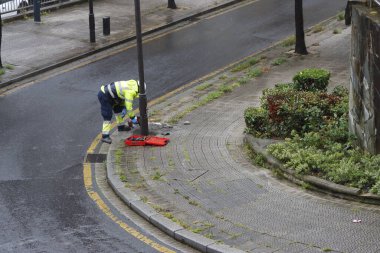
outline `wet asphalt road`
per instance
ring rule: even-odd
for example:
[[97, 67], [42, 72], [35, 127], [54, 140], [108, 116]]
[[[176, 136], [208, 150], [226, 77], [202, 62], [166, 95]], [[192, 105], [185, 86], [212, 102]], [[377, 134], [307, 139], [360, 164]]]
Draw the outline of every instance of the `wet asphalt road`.
[[[83, 184], [82, 163], [86, 150], [94, 138], [101, 130], [102, 121], [96, 95], [101, 84], [117, 80], [138, 78], [135, 48], [119, 54], [18, 90], [0, 99], [0, 252], [156, 252], [153, 249], [129, 235], [105, 216], [88, 196]], [[293, 33], [293, 0], [262, 0], [249, 5], [200, 22], [176, 32], [150, 42], [144, 46], [146, 81], [148, 85], [148, 99], [152, 99], [243, 57], [251, 54]], [[345, 0], [304, 0], [304, 13], [306, 27], [334, 15], [345, 7]]]

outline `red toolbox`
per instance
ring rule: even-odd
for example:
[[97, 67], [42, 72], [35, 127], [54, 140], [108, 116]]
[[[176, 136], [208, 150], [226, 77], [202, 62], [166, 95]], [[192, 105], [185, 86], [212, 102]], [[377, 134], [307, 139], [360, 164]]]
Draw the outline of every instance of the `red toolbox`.
[[125, 145], [130, 146], [147, 146], [145, 145], [154, 146], [164, 146], [169, 142], [169, 138], [160, 137], [154, 136], [148, 136], [136, 135], [132, 135], [125, 140]]

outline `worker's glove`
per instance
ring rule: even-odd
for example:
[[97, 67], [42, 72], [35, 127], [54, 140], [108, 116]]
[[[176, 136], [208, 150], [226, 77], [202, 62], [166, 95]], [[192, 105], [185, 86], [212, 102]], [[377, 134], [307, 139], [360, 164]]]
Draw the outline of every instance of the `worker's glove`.
[[124, 108], [121, 113], [121, 117], [124, 118], [125, 117], [127, 113], [126, 108]]
[[138, 118], [135, 116], [135, 117], [131, 119], [131, 122], [134, 124], [139, 124]]
[[131, 119], [129, 117], [127, 121], [129, 127], [132, 128], [134, 128], [134, 124], [133, 124]]

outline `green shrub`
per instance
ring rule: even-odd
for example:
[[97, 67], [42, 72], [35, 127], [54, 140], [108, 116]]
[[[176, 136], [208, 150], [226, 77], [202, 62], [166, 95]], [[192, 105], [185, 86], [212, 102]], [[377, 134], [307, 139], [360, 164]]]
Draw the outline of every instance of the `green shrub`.
[[280, 83], [275, 85], [275, 89], [278, 91], [286, 91], [295, 90], [295, 86], [294, 83]]
[[347, 112], [344, 114], [338, 117], [332, 119], [321, 129], [321, 133], [326, 137], [326, 141], [342, 143], [347, 143], [351, 140], [353, 140], [353, 137], [349, 134], [348, 129], [348, 109]]
[[260, 108], [259, 108], [250, 107], [245, 110], [244, 115], [245, 122], [247, 127], [247, 131], [255, 136], [259, 136], [264, 137], [263, 135], [265, 134], [267, 126], [268, 126], [268, 119], [266, 111]]
[[338, 96], [344, 97], [347, 96], [348, 98], [349, 93], [348, 89], [343, 86], [339, 85], [340, 86], [337, 86], [333, 89], [332, 94]]
[[344, 20], [345, 16], [345, 12], [343, 10], [341, 13], [340, 11], [337, 15], [337, 20], [340, 21]]
[[294, 169], [297, 174], [304, 175], [315, 175], [331, 181], [335, 183], [359, 188], [365, 191], [369, 191], [378, 194], [380, 189], [380, 171], [378, 165], [380, 162], [380, 155], [374, 156], [368, 154], [358, 148], [344, 149], [349, 143], [340, 143], [332, 141], [322, 133], [318, 132], [306, 133], [302, 138], [300, 135], [293, 133], [292, 138], [287, 139], [284, 143], [273, 144], [268, 147], [268, 151], [275, 157], [281, 161], [290, 169]]
[[210, 83], [206, 83], [201, 85], [200, 85], [196, 87], [197, 92], [198, 91], [202, 91], [205, 90], [213, 85]]
[[225, 85], [221, 85], [223, 86], [220, 86], [218, 90], [221, 92], [226, 93], [232, 92], [233, 88], [231, 86]]
[[10, 70], [14, 70], [15, 67], [13, 65], [9, 64], [5, 64], [4, 66], [5, 68]]
[[[341, 117], [343, 115], [347, 114], [349, 109], [349, 96], [348, 91], [346, 88], [345, 91], [340, 92], [342, 93], [337, 92], [333, 92], [331, 97], [331, 101], [330, 101], [333, 105], [332, 109], [331, 107], [331, 112], [334, 117], [337, 118]], [[334, 97], [335, 95], [335, 99]]]
[[212, 92], [208, 94], [207, 95], [205, 99], [208, 102], [216, 99], [223, 95], [223, 92], [219, 91], [216, 91]]
[[261, 57], [260, 59], [255, 57], [256, 58], [252, 58], [248, 60], [249, 65], [252, 66], [258, 63], [261, 59], [266, 59]]
[[281, 57], [276, 59], [272, 62], [273, 67], [274, 66], [278, 66], [286, 62], [287, 61], [286, 58]]
[[378, 177], [378, 179], [376, 183], [372, 187], [370, 191], [371, 192], [375, 194], [380, 194], [380, 177]]
[[297, 38], [293, 35], [287, 38], [282, 42], [282, 46], [285, 47], [287, 47], [295, 45], [296, 39]]
[[318, 33], [323, 31], [324, 29], [325, 28], [321, 25], [317, 25], [312, 29], [313, 33]]
[[346, 158], [342, 158], [340, 162], [338, 162], [334, 169], [327, 171], [327, 178], [331, 181], [340, 184], [356, 187], [363, 189], [367, 189], [374, 184], [373, 180], [370, 175], [370, 174], [366, 172], [363, 168], [361, 168], [362, 164], [352, 159], [344, 157]]
[[[380, 172], [379, 168], [380, 160], [380, 155], [374, 156], [363, 151], [358, 148], [354, 148], [349, 137], [347, 123], [338, 126], [340, 132], [347, 137], [338, 139], [335, 136], [334, 131], [336, 131], [334, 127], [324, 127], [320, 132], [312, 132], [306, 133], [302, 136], [293, 131], [292, 137], [287, 139], [284, 143], [273, 144], [268, 147], [268, 151], [275, 157], [284, 163], [287, 168], [294, 169], [296, 173], [303, 175], [315, 175], [331, 181], [335, 183], [355, 187], [378, 194], [380, 189]], [[343, 116], [341, 122], [347, 122], [347, 115]]]
[[238, 87], [240, 87], [240, 86], [239, 82], [235, 82], [231, 84], [231, 88], [234, 89]]
[[[278, 84], [273, 89], [265, 89], [261, 98], [260, 109], [254, 109], [250, 108], [245, 115], [248, 132], [258, 137], [266, 136], [267, 137], [274, 137], [285, 138], [290, 136], [293, 130], [298, 133], [304, 133], [312, 131], [326, 131], [326, 135], [335, 140], [348, 140], [348, 94], [341, 88], [337, 88], [334, 94], [342, 94], [343, 97], [325, 92], [297, 91], [292, 83]], [[260, 119], [260, 125], [252, 124], [251, 117]]]
[[273, 144], [267, 148], [268, 152], [281, 161], [288, 168], [293, 170], [300, 175], [314, 175], [336, 183], [358, 188], [365, 192], [380, 194], [380, 155], [371, 155], [358, 148], [354, 148], [353, 142], [355, 138], [348, 132], [348, 107], [349, 93], [347, 89], [341, 86], [336, 86], [330, 94], [325, 92], [330, 74], [324, 70], [309, 69], [298, 73], [294, 78], [294, 83], [277, 84], [274, 88], [264, 90], [260, 102], [260, 108], [247, 108], [244, 113], [245, 122], [247, 127], [246, 131], [257, 137], [285, 138], [284, 142]]
[[293, 129], [299, 132], [305, 132], [319, 130], [323, 125], [324, 121], [324, 117], [328, 115], [331, 116], [330, 108], [332, 108], [329, 102], [329, 96], [325, 93], [320, 93], [290, 90], [279, 92], [276, 94], [267, 95], [265, 106], [267, 106], [269, 119], [278, 126], [278, 132], [279, 136], [288, 137]]
[[326, 91], [330, 76], [330, 72], [326, 70], [322, 69], [305, 69], [305, 70], [298, 72], [293, 78], [294, 84], [295, 82], [296, 89], [306, 91]]
[[262, 70], [259, 68], [252, 68], [254, 69], [250, 69], [247, 73], [247, 76], [250, 78], [254, 78], [259, 76], [262, 75]]
[[238, 82], [240, 85], [243, 85], [248, 83], [249, 79], [247, 77], [243, 77], [239, 79]]
[[234, 67], [231, 71], [232, 72], [239, 72], [248, 68], [256, 64], [261, 60], [257, 58], [252, 58]]

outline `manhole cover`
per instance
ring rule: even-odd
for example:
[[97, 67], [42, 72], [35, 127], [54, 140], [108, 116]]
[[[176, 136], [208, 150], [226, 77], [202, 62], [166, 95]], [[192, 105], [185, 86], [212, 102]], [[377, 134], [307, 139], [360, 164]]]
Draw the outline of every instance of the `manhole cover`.
[[107, 155], [105, 154], [87, 154], [86, 158], [86, 162], [93, 163], [101, 163], [105, 161], [106, 161], [107, 157]]

